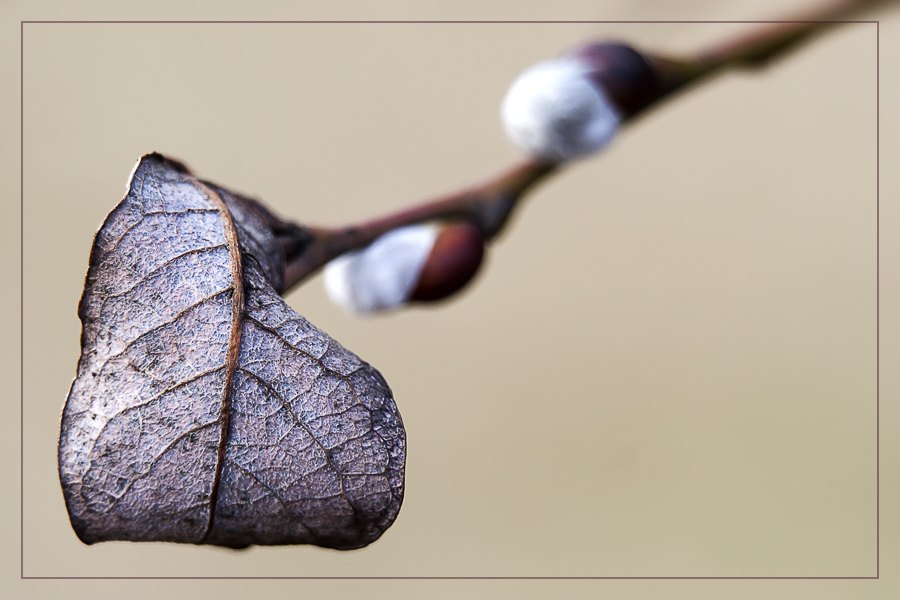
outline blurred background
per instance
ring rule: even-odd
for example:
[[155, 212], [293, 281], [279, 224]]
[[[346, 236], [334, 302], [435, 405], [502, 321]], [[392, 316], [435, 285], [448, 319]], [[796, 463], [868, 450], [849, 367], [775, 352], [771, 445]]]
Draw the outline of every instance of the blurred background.
[[[449, 303], [366, 319], [352, 318], [327, 302], [318, 276], [286, 297], [293, 308], [380, 370], [392, 388], [408, 434], [406, 497], [397, 521], [378, 542], [363, 550], [342, 553], [311, 547], [252, 548], [244, 551], [162, 544], [81, 544], [70, 528], [56, 473], [57, 422], [80, 354], [77, 310], [93, 234], [124, 193], [126, 179], [137, 157], [153, 150], [184, 160], [201, 176], [263, 200], [280, 215], [313, 225], [341, 225], [372, 217], [485, 178], [518, 158], [500, 129], [499, 104], [507, 87], [522, 69], [584, 41], [616, 38], [657, 52], [685, 53], [758, 26], [750, 24], [337, 24], [57, 24], [24, 24], [24, 560], [23, 575], [41, 577], [551, 576], [556, 577], [873, 577], [876, 570], [876, 25], [859, 23], [831, 30], [762, 72], [734, 72], [682, 94], [624, 130], [603, 155], [580, 162], [544, 184], [523, 204], [474, 284]], [[2, 8], [10, 56], [18, 56], [20, 19], [421, 19], [738, 20], [775, 18], [816, 2], [598, 2], [463, 4], [442, 9], [399, 4], [363, 10], [308, 8], [273, 2], [254, 11], [239, 6], [126, 8], [114, 4], [8, 3]], [[896, 133], [897, 65], [900, 19], [895, 9], [881, 25], [882, 128]], [[268, 582], [258, 590], [359, 594], [387, 592], [381, 582], [351, 582], [326, 592], [322, 582]], [[882, 217], [897, 217], [896, 135], [882, 150]], [[887, 241], [883, 226], [882, 293], [897, 294], [896, 241]], [[896, 395], [896, 343], [882, 349], [882, 403]], [[882, 528], [885, 524], [885, 487], [896, 501], [896, 460], [882, 447]], [[17, 455], [18, 420], [11, 409], [6, 429], [10, 458]], [[18, 564], [18, 528], [9, 526], [8, 569]], [[746, 587], [791, 598], [813, 589]], [[816, 582], [818, 598], [854, 584]], [[19, 162], [11, 151], [3, 174], [14, 186]], [[863, 582], [864, 597], [882, 597], [881, 582]], [[161, 588], [115, 583], [138, 596]], [[896, 534], [881, 556], [898, 556]], [[881, 322], [897, 327], [895, 306]], [[10, 494], [8, 513], [18, 514], [18, 499]], [[9, 478], [18, 478], [18, 462], [10, 460]]]

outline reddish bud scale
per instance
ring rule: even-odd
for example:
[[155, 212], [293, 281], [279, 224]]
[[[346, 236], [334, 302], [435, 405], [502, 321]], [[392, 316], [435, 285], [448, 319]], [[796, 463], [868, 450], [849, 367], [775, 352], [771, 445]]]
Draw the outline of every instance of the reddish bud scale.
[[468, 223], [453, 223], [443, 227], [437, 237], [419, 277], [418, 283], [411, 297], [414, 301], [433, 301], [443, 299], [457, 292], [469, 282], [477, 272], [482, 262], [484, 254], [484, 241], [478, 228]]
[[584, 46], [574, 51], [573, 55], [589, 66], [591, 71], [588, 75], [598, 87], [602, 89], [625, 117], [635, 114], [658, 98], [660, 91], [660, 81], [654, 69], [645, 57], [629, 46], [617, 43], [602, 43]]

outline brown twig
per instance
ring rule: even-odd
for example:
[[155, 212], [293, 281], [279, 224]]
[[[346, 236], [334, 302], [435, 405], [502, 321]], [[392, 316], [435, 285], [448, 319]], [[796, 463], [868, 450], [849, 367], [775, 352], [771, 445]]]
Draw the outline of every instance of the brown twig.
[[413, 224], [437, 220], [466, 220], [477, 226], [487, 241], [500, 232], [523, 193], [556, 169], [556, 165], [527, 160], [482, 183], [452, 194], [406, 208], [398, 212], [360, 224], [337, 229], [307, 228], [313, 239], [303, 252], [292, 258], [288, 256], [285, 278], [285, 290], [289, 289], [341, 254], [366, 246], [382, 235], [397, 228]]
[[[356, 225], [333, 229], [294, 226], [290, 235], [279, 236], [287, 258], [284, 289], [288, 290], [306, 279], [333, 259], [347, 252], [365, 247], [382, 235], [399, 227], [435, 220], [466, 220], [477, 226], [488, 241], [500, 232], [514, 209], [526, 192], [548, 176], [560, 170], [563, 166], [527, 159], [478, 184], [454, 193], [403, 209], [395, 213]], [[689, 58], [677, 59], [653, 56], [646, 57], [658, 77], [658, 90], [646, 105], [628, 115], [625, 122], [630, 122], [660, 101], [689, 86], [725, 70], [743, 67], [765, 67], [772, 60], [783, 55], [808, 38], [838, 24], [847, 22], [851, 15], [897, 0], [834, 0], [820, 6], [812, 13], [772, 23], [756, 31], [710, 47]]]

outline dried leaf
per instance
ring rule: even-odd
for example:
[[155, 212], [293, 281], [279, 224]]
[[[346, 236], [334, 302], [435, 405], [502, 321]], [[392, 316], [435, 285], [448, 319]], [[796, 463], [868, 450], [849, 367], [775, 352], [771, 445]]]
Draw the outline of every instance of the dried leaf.
[[110, 214], [96, 236], [79, 312], [83, 325], [81, 358], [63, 413], [59, 447], [60, 477], [73, 528], [85, 543], [109, 540], [166, 541], [241, 547], [251, 544], [314, 544], [341, 549], [358, 548], [376, 540], [395, 519], [402, 500], [406, 436], [388, 385], [378, 372], [290, 309], [280, 296], [285, 257], [270, 228], [275, 218], [256, 202], [198, 180], [183, 165], [153, 153], [142, 158], [133, 173], [126, 197]]

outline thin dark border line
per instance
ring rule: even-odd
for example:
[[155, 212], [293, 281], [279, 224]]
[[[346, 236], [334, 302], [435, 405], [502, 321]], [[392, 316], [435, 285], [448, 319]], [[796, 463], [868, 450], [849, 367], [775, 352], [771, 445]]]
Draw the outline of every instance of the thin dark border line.
[[551, 20], [547, 21], [527, 20], [514, 20], [510, 21], [496, 20], [481, 21], [477, 20], [366, 20], [347, 21], [315, 20], [278, 21], [260, 20], [224, 20], [214, 21], [168, 20], [154, 21], [80, 20], [66, 21], [42, 20], [40, 21], [22, 21], [22, 23], [37, 24], [786, 24], [819, 23], [847, 24], [862, 23], [876, 23], [880, 21], [864, 20], [793, 20], [771, 21], [604, 21], [600, 20], [592, 21]]
[[158, 576], [136, 577], [118, 576], [100, 576], [96, 577], [82, 576], [48, 576], [46, 577], [26, 577], [22, 579], [43, 580], [873, 580], [879, 578], [874, 576], [824, 577], [799, 577], [775, 576], [771, 577], [709, 576], [576, 576], [409, 576], [244, 576], [174, 576], [170, 577]]
[[876, 578], [880, 578], [880, 21], [876, 21], [876, 28]]
[[[880, 579], [880, 20], [802, 21], [26, 21], [20, 22], [20, 579], [26, 580], [876, 580]], [[31, 24], [776, 24], [805, 23], [876, 24], [876, 576], [822, 576], [626, 576], [335, 576], [150, 576], [146, 577], [86, 576], [24, 576], [24, 570], [24, 24]]]
[[20, 456], [21, 460], [20, 475], [20, 578], [24, 579], [24, 436], [24, 295], [24, 22], [20, 22], [20, 55], [21, 59], [20, 70]]

